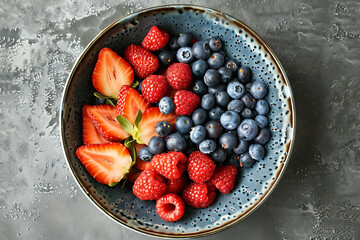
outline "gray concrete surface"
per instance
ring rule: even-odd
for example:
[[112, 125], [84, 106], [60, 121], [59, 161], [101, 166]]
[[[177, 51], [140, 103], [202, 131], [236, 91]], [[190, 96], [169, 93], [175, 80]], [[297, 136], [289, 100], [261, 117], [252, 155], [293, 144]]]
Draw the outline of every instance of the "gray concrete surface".
[[134, 1], [112, 0], [108, 1], [80, 0], [47, 1], [43, 0], [23, 1], [2, 0], [0, 6], [0, 190], [0, 239], [140, 239], [141, 235], [116, 224], [93, 206], [80, 191], [70, 174], [60, 149], [59, 127], [58, 120], [60, 98], [66, 78], [77, 57], [90, 40], [104, 27], [125, 14], [149, 6], [172, 3], [192, 3], [217, 9], [236, 17], [249, 25], [267, 41], [283, 63], [292, 84], [297, 106], [297, 136], [294, 153], [284, 178], [264, 205], [244, 221], [228, 230], [203, 239], [360, 239], [360, 186], [360, 128], [360, 3], [356, 0], [326, 1], [301, 0], [297, 1], [282, 0], [232, 1], [206, 0], [198, 1]]

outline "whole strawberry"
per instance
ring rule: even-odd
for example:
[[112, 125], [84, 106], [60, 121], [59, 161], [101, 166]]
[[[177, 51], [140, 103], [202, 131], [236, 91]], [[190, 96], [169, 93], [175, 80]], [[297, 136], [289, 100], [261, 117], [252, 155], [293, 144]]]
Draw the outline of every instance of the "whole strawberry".
[[158, 26], [153, 26], [145, 37], [142, 42], [142, 46], [146, 49], [152, 51], [156, 51], [166, 46], [166, 45], [169, 40], [169, 34], [167, 33], [162, 29], [157, 27]]
[[164, 76], [158, 75], [150, 75], [142, 82], [141, 87], [141, 92], [145, 99], [152, 103], [160, 101], [160, 99], [166, 95], [168, 90], [168, 84]]
[[133, 192], [135, 196], [142, 200], [153, 200], [157, 199], [162, 196], [166, 189], [166, 186], [165, 179], [160, 175], [153, 170], [144, 170], [137, 178], [134, 183], [133, 188]]
[[234, 187], [235, 180], [237, 172], [238, 172], [237, 168], [233, 165], [225, 165], [227, 166], [222, 166], [216, 167], [213, 177], [211, 179], [211, 183], [222, 193], [230, 193], [230, 192]]
[[185, 211], [185, 205], [181, 197], [173, 193], [169, 193], [159, 198], [156, 202], [156, 210], [160, 217], [166, 221], [176, 221], [180, 219], [183, 215]]
[[143, 79], [155, 72], [158, 68], [159, 66], [159, 62], [156, 56], [152, 53], [138, 45], [131, 44], [125, 49], [124, 53], [124, 57], [128, 63], [132, 66], [134, 70], [136, 75], [140, 78]]
[[175, 113], [178, 115], [189, 115], [199, 106], [200, 102], [200, 97], [194, 93], [190, 91], [184, 90], [179, 90], [175, 93], [174, 97], [175, 109]]
[[182, 197], [185, 203], [196, 208], [204, 208], [210, 206], [214, 200], [216, 196], [216, 194], [215, 187], [210, 184], [212, 183], [204, 183], [192, 182], [192, 183], [185, 187], [185, 188], [182, 193]]
[[181, 152], [170, 152], [168, 153], [158, 154], [153, 157], [151, 161], [151, 165], [153, 169], [155, 169], [157, 173], [158, 173], [169, 179], [179, 179], [185, 170], [186, 169], [186, 165], [187, 157]]
[[169, 66], [166, 72], [166, 77], [168, 82], [173, 89], [179, 90], [188, 89], [191, 85], [193, 81], [191, 66], [185, 63], [173, 63], [173, 64]]
[[211, 158], [199, 151], [194, 151], [189, 155], [187, 169], [188, 174], [191, 180], [202, 183], [207, 181], [210, 180], [213, 175], [215, 169], [215, 165]]
[[182, 191], [187, 184], [187, 178], [184, 173], [179, 179], [169, 179], [167, 180], [167, 184], [166, 193], [174, 193], [176, 194]]

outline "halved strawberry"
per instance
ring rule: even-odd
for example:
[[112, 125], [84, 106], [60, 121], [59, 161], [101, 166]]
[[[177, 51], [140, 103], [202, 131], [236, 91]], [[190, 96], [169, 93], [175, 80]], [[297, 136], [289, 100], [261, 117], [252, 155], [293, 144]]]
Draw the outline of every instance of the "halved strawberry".
[[150, 103], [138, 92], [135, 89], [125, 85], [121, 87], [121, 88], [118, 95], [116, 109], [116, 113], [123, 116], [132, 124], [134, 124], [135, 119], [139, 109], [143, 112], [148, 108], [150, 107]]
[[94, 69], [92, 77], [93, 83], [94, 88], [103, 95], [111, 97], [116, 98], [120, 89], [123, 85], [127, 85], [131, 86], [134, 79], [134, 72], [131, 65], [109, 48], [102, 48], [99, 53], [97, 62]]
[[95, 178], [98, 182], [109, 185], [119, 182], [129, 171], [132, 165], [132, 159], [128, 150], [125, 146], [120, 143], [106, 143], [100, 144], [86, 145], [82, 146], [77, 149], [76, 154], [79, 159], [84, 165], [91, 176]]
[[88, 108], [92, 106], [86, 105], [84, 105], [82, 109], [83, 125], [83, 143], [84, 145], [97, 144], [106, 143], [111, 142], [101, 136], [96, 129], [92, 121], [87, 112]]
[[115, 108], [110, 105], [97, 105], [93, 106], [88, 106], [87, 112], [97, 130], [101, 136], [110, 141], [121, 141], [131, 136], [126, 132], [124, 131], [116, 119], [117, 114]]
[[174, 113], [167, 115], [161, 113], [158, 107], [151, 107], [153, 108], [148, 108], [143, 114], [142, 119], [139, 124], [139, 139], [142, 143], [147, 144], [152, 137], [156, 135], [155, 128], [156, 124], [161, 121], [167, 121], [174, 127], [175, 120], [178, 116]]

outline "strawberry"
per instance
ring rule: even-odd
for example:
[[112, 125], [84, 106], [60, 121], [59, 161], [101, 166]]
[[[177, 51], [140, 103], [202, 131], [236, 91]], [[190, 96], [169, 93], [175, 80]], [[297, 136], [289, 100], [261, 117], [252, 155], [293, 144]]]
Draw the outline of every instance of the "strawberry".
[[191, 85], [193, 81], [192, 72], [190, 65], [185, 63], [173, 63], [173, 64], [169, 66], [166, 72], [166, 77], [169, 84], [172, 88], [177, 90], [188, 89]]
[[185, 203], [196, 208], [203, 208], [207, 207], [212, 204], [216, 196], [216, 194], [215, 187], [208, 183], [206, 183], [192, 182], [192, 183], [185, 187], [185, 188], [182, 193], [182, 197]]
[[151, 161], [151, 166], [160, 174], [168, 179], [179, 179], [185, 170], [186, 169], [186, 165], [187, 157], [181, 152], [168, 152], [170, 153], [155, 154]]
[[181, 197], [173, 193], [169, 193], [159, 198], [156, 202], [156, 210], [159, 216], [166, 221], [176, 221], [180, 219], [183, 215], [185, 211], [185, 205]]
[[82, 109], [83, 125], [83, 143], [84, 145], [97, 144], [106, 143], [111, 142], [101, 136], [96, 129], [92, 121], [87, 112], [87, 111], [90, 106], [88, 105], [84, 105]]
[[120, 89], [123, 85], [127, 85], [131, 86], [134, 79], [134, 72], [132, 68], [129, 63], [122, 58], [109, 48], [104, 48], [99, 51], [98, 59], [93, 72], [92, 79], [94, 88], [103, 95], [111, 97], [116, 98]]
[[160, 198], [166, 190], [166, 186], [165, 179], [160, 175], [153, 170], [144, 170], [135, 181], [133, 187], [133, 192], [139, 199], [144, 200], [154, 200]]
[[162, 121], [166, 121], [168, 122], [174, 127], [175, 120], [177, 117], [177, 115], [173, 113], [166, 115], [161, 113], [158, 107], [151, 107], [153, 108], [148, 108], [143, 114], [142, 119], [139, 124], [139, 139], [142, 143], [147, 144], [152, 137], [157, 135], [155, 131], [155, 127], [158, 122]]
[[141, 89], [142, 94], [148, 101], [152, 103], [160, 101], [160, 99], [166, 95], [167, 93], [168, 88], [168, 84], [164, 76], [158, 75], [150, 75], [142, 82]]
[[159, 65], [159, 61], [155, 55], [142, 47], [137, 45], [131, 44], [125, 49], [124, 53], [124, 57], [130, 64], [134, 69], [135, 73], [139, 78], [143, 79], [155, 72], [158, 69]]
[[174, 179], [172, 180], [168, 179], [166, 185], [167, 185], [166, 192], [167, 193], [173, 193], [177, 194], [180, 193], [187, 184], [187, 178], [185, 174], [184, 174], [178, 179]]
[[200, 104], [200, 97], [194, 93], [190, 91], [184, 90], [179, 90], [175, 93], [174, 97], [175, 109], [175, 113], [178, 115], [190, 115]]
[[102, 144], [85, 145], [80, 147], [76, 150], [76, 155], [86, 168], [90, 175], [95, 178], [99, 182], [105, 184], [111, 185], [120, 181], [129, 171], [132, 165], [132, 159], [128, 150], [125, 146], [120, 143], [106, 143]]
[[150, 161], [144, 161], [139, 158], [136, 159], [135, 167], [140, 170], [146, 170], [153, 169], [153, 168]]
[[116, 109], [116, 114], [124, 116], [131, 124], [134, 124], [135, 119], [139, 109], [143, 112], [148, 108], [150, 107], [150, 103], [141, 95], [135, 89], [128, 86], [123, 86], [120, 90], [118, 95]]
[[167, 33], [162, 29], [157, 27], [158, 26], [153, 26], [149, 31], [145, 37], [142, 42], [142, 46], [146, 49], [150, 51], [156, 51], [166, 46], [167, 43], [169, 39], [169, 34]]
[[238, 171], [236, 167], [233, 165], [225, 165], [227, 166], [222, 166], [216, 167], [213, 177], [212, 176], [211, 183], [222, 193], [226, 193], [224, 194], [230, 193], [230, 192], [234, 187], [235, 179]]
[[194, 151], [189, 155], [187, 169], [188, 174], [191, 180], [195, 181], [196, 182], [205, 182], [209, 180], [210, 180], [213, 175], [215, 169], [215, 165], [211, 158], [209, 157], [205, 154], [199, 151]]
[[117, 114], [115, 108], [110, 105], [97, 105], [93, 106], [88, 106], [87, 112], [97, 130], [101, 136], [110, 141], [121, 141], [129, 137], [130, 135], [124, 131], [116, 119]]
[[138, 177], [142, 172], [142, 170], [137, 170], [133, 171], [130, 173], [126, 175], [127, 180], [130, 182], [134, 183]]

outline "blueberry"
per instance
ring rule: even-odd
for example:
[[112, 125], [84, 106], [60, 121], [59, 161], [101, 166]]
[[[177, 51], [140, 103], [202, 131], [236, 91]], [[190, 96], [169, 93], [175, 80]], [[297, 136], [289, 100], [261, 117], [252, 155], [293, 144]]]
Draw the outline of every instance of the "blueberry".
[[250, 91], [251, 87], [253, 83], [252, 82], [248, 82], [250, 83], [245, 84], [245, 87], [247, 91]]
[[258, 134], [255, 138], [254, 141], [259, 144], [264, 145], [270, 140], [271, 136], [270, 130], [267, 128], [261, 128], [259, 133]]
[[149, 151], [153, 154], [159, 154], [163, 152], [165, 148], [165, 144], [163, 138], [162, 138], [158, 136], [155, 136], [151, 138], [148, 144]]
[[238, 136], [242, 139], [248, 141], [252, 140], [256, 137], [258, 130], [258, 126], [256, 122], [254, 120], [250, 119], [244, 119], [240, 124], [237, 129]]
[[227, 155], [227, 153], [224, 149], [220, 148], [218, 148], [213, 152], [211, 154], [211, 159], [216, 163], [214, 164], [221, 165], [222, 165], [226, 159]]
[[224, 84], [219, 84], [213, 87], [208, 87], [208, 93], [210, 93], [214, 95], [218, 92], [222, 91], [226, 91], [227, 86]]
[[205, 124], [208, 118], [208, 115], [206, 110], [202, 108], [199, 108], [195, 110], [192, 114], [192, 120], [195, 126], [196, 125], [201, 125]]
[[220, 80], [220, 75], [218, 71], [213, 69], [208, 69], [205, 73], [204, 77], [204, 81], [207, 86], [212, 87], [217, 86]]
[[224, 112], [224, 110], [220, 109], [222, 108], [216, 107], [212, 109], [211, 109], [208, 114], [209, 115], [209, 119], [212, 120], [214, 120], [219, 121], [221, 116]]
[[212, 120], [205, 124], [205, 128], [207, 132], [209, 138], [214, 139], [216, 139], [220, 137], [223, 132], [223, 128], [219, 122], [217, 121]]
[[210, 110], [215, 104], [215, 98], [213, 94], [206, 94], [202, 97], [201, 102], [201, 107], [206, 110]]
[[225, 132], [227, 133], [224, 133], [220, 136], [219, 141], [220, 146], [224, 149], [233, 149], [237, 146], [238, 142], [238, 139], [236, 135], [231, 133]]
[[260, 101], [257, 101], [255, 109], [259, 115], [267, 115], [269, 113], [270, 109], [270, 107], [267, 101], [263, 100], [258, 100]]
[[160, 52], [158, 56], [159, 60], [161, 64], [161, 65], [166, 67], [170, 65], [175, 62], [176, 59], [175, 54], [169, 51], [165, 50], [164, 50]]
[[241, 167], [240, 166], [240, 164], [239, 160], [240, 156], [237, 154], [232, 154], [228, 156], [228, 164], [230, 164], [236, 167], [237, 168]]
[[139, 85], [134, 89], [137, 91], [141, 94], [141, 86], [143, 81], [139, 81]]
[[230, 97], [227, 92], [223, 91], [222, 91], [215, 93], [215, 99], [216, 103], [219, 107], [224, 108], [227, 106], [231, 99], [230, 98]]
[[242, 101], [238, 100], [233, 100], [229, 102], [227, 106], [227, 110], [232, 111], [238, 113], [240, 113], [244, 107], [244, 105]]
[[265, 83], [260, 81], [255, 81], [252, 85], [250, 89], [250, 93], [252, 94], [255, 99], [260, 99], [266, 96], [267, 92], [267, 87]]
[[255, 160], [251, 158], [250, 154], [248, 153], [250, 152], [246, 152], [246, 153], [241, 155], [239, 160], [240, 162], [240, 166], [246, 168], [251, 167], [255, 162]]
[[198, 60], [196, 61], [191, 65], [192, 69], [192, 72], [195, 77], [200, 77], [202, 78], [207, 70], [208, 68], [208, 63], [206, 61], [202, 60]]
[[206, 60], [210, 57], [211, 51], [209, 45], [210, 44], [206, 41], [199, 41], [193, 44], [192, 48], [194, 56], [198, 59]]
[[231, 59], [232, 60], [228, 60], [225, 64], [225, 67], [229, 69], [233, 72], [236, 72], [238, 69], [239, 65], [237, 64], [235, 60]]
[[193, 126], [193, 122], [189, 116], [178, 116], [175, 121], [175, 126], [177, 131], [182, 134], [186, 134], [190, 132], [190, 131]]
[[234, 153], [238, 154], [242, 154], [248, 151], [249, 146], [249, 142], [242, 139], [238, 139], [238, 143], [236, 147], [233, 149]]
[[234, 82], [230, 82], [227, 87], [227, 92], [231, 98], [235, 99], [239, 99], [244, 95], [246, 91], [244, 86], [240, 82], [232, 81]]
[[200, 144], [204, 139], [205, 141], [206, 135], [206, 131], [205, 127], [201, 125], [197, 125], [191, 130], [190, 134], [190, 138], [193, 143]]
[[241, 112], [240, 114], [243, 119], [248, 119], [252, 118], [253, 114], [252, 110], [248, 108], [244, 108]]
[[254, 109], [256, 105], [256, 101], [254, 97], [249, 93], [245, 93], [241, 98], [240, 100], [244, 103], [244, 106], [250, 109]]
[[187, 32], [187, 33], [180, 34], [180, 35], [177, 41], [180, 47], [183, 47], [190, 46], [191, 42], [193, 38], [192, 34]]
[[244, 66], [238, 69], [238, 77], [241, 83], [245, 84], [249, 82], [250, 82], [251, 78], [251, 71], [249, 67], [245, 66]]
[[163, 97], [159, 102], [159, 108], [160, 112], [167, 115], [172, 113], [174, 111], [175, 107], [175, 105], [172, 99], [171, 98], [166, 96], [167, 97]]
[[205, 154], [209, 154], [215, 151], [215, 150], [217, 146], [215, 141], [213, 140], [205, 139], [207, 140], [202, 141], [199, 145], [199, 150]]
[[103, 99], [95, 98], [95, 104], [98, 105], [102, 105], [106, 104], [106, 100], [104, 97]]
[[220, 121], [223, 127], [228, 130], [232, 130], [237, 128], [240, 123], [240, 119], [239, 115], [235, 112], [231, 111], [227, 111], [221, 115]]
[[217, 69], [224, 65], [224, 56], [221, 54], [217, 52], [215, 52], [211, 54], [207, 61], [208, 64], [210, 68], [215, 69]]
[[256, 144], [251, 144], [249, 147], [249, 151], [250, 157], [256, 160], [260, 160], [264, 157], [265, 153], [265, 150], [263, 146], [259, 144], [255, 143]]
[[218, 69], [219, 75], [220, 73], [220, 78], [222, 82], [226, 82], [225, 83], [230, 81], [232, 77], [232, 72], [229, 68], [225, 67], [221, 67]]
[[152, 159], [153, 155], [149, 150], [149, 148], [147, 147], [142, 147], [139, 151], [138, 153], [138, 157], [143, 161], [150, 161]]
[[178, 37], [171, 37], [169, 40], [168, 45], [170, 49], [175, 50], [179, 49], [180, 47], [180, 45], [178, 43]]
[[268, 126], [269, 121], [267, 117], [262, 115], [259, 115], [255, 117], [255, 120], [258, 125], [260, 128], [264, 128]]
[[177, 60], [180, 62], [186, 63], [190, 63], [194, 58], [192, 51], [193, 50], [189, 47], [183, 47], [179, 49], [178, 50], [176, 54]]
[[172, 131], [171, 124], [169, 122], [165, 121], [161, 121], [156, 124], [155, 129], [156, 132], [159, 136], [164, 137], [168, 136], [171, 132]]
[[211, 37], [209, 41], [209, 46], [211, 50], [215, 52], [220, 50], [222, 47], [222, 42], [220, 38], [218, 37]]
[[207, 87], [204, 82], [203, 80], [196, 80], [192, 89], [193, 92], [198, 95], [201, 96], [207, 93]]
[[173, 133], [171, 134], [165, 138], [166, 146], [168, 150], [173, 151], [181, 151], [185, 150], [186, 146], [186, 141], [184, 137], [179, 133]]

